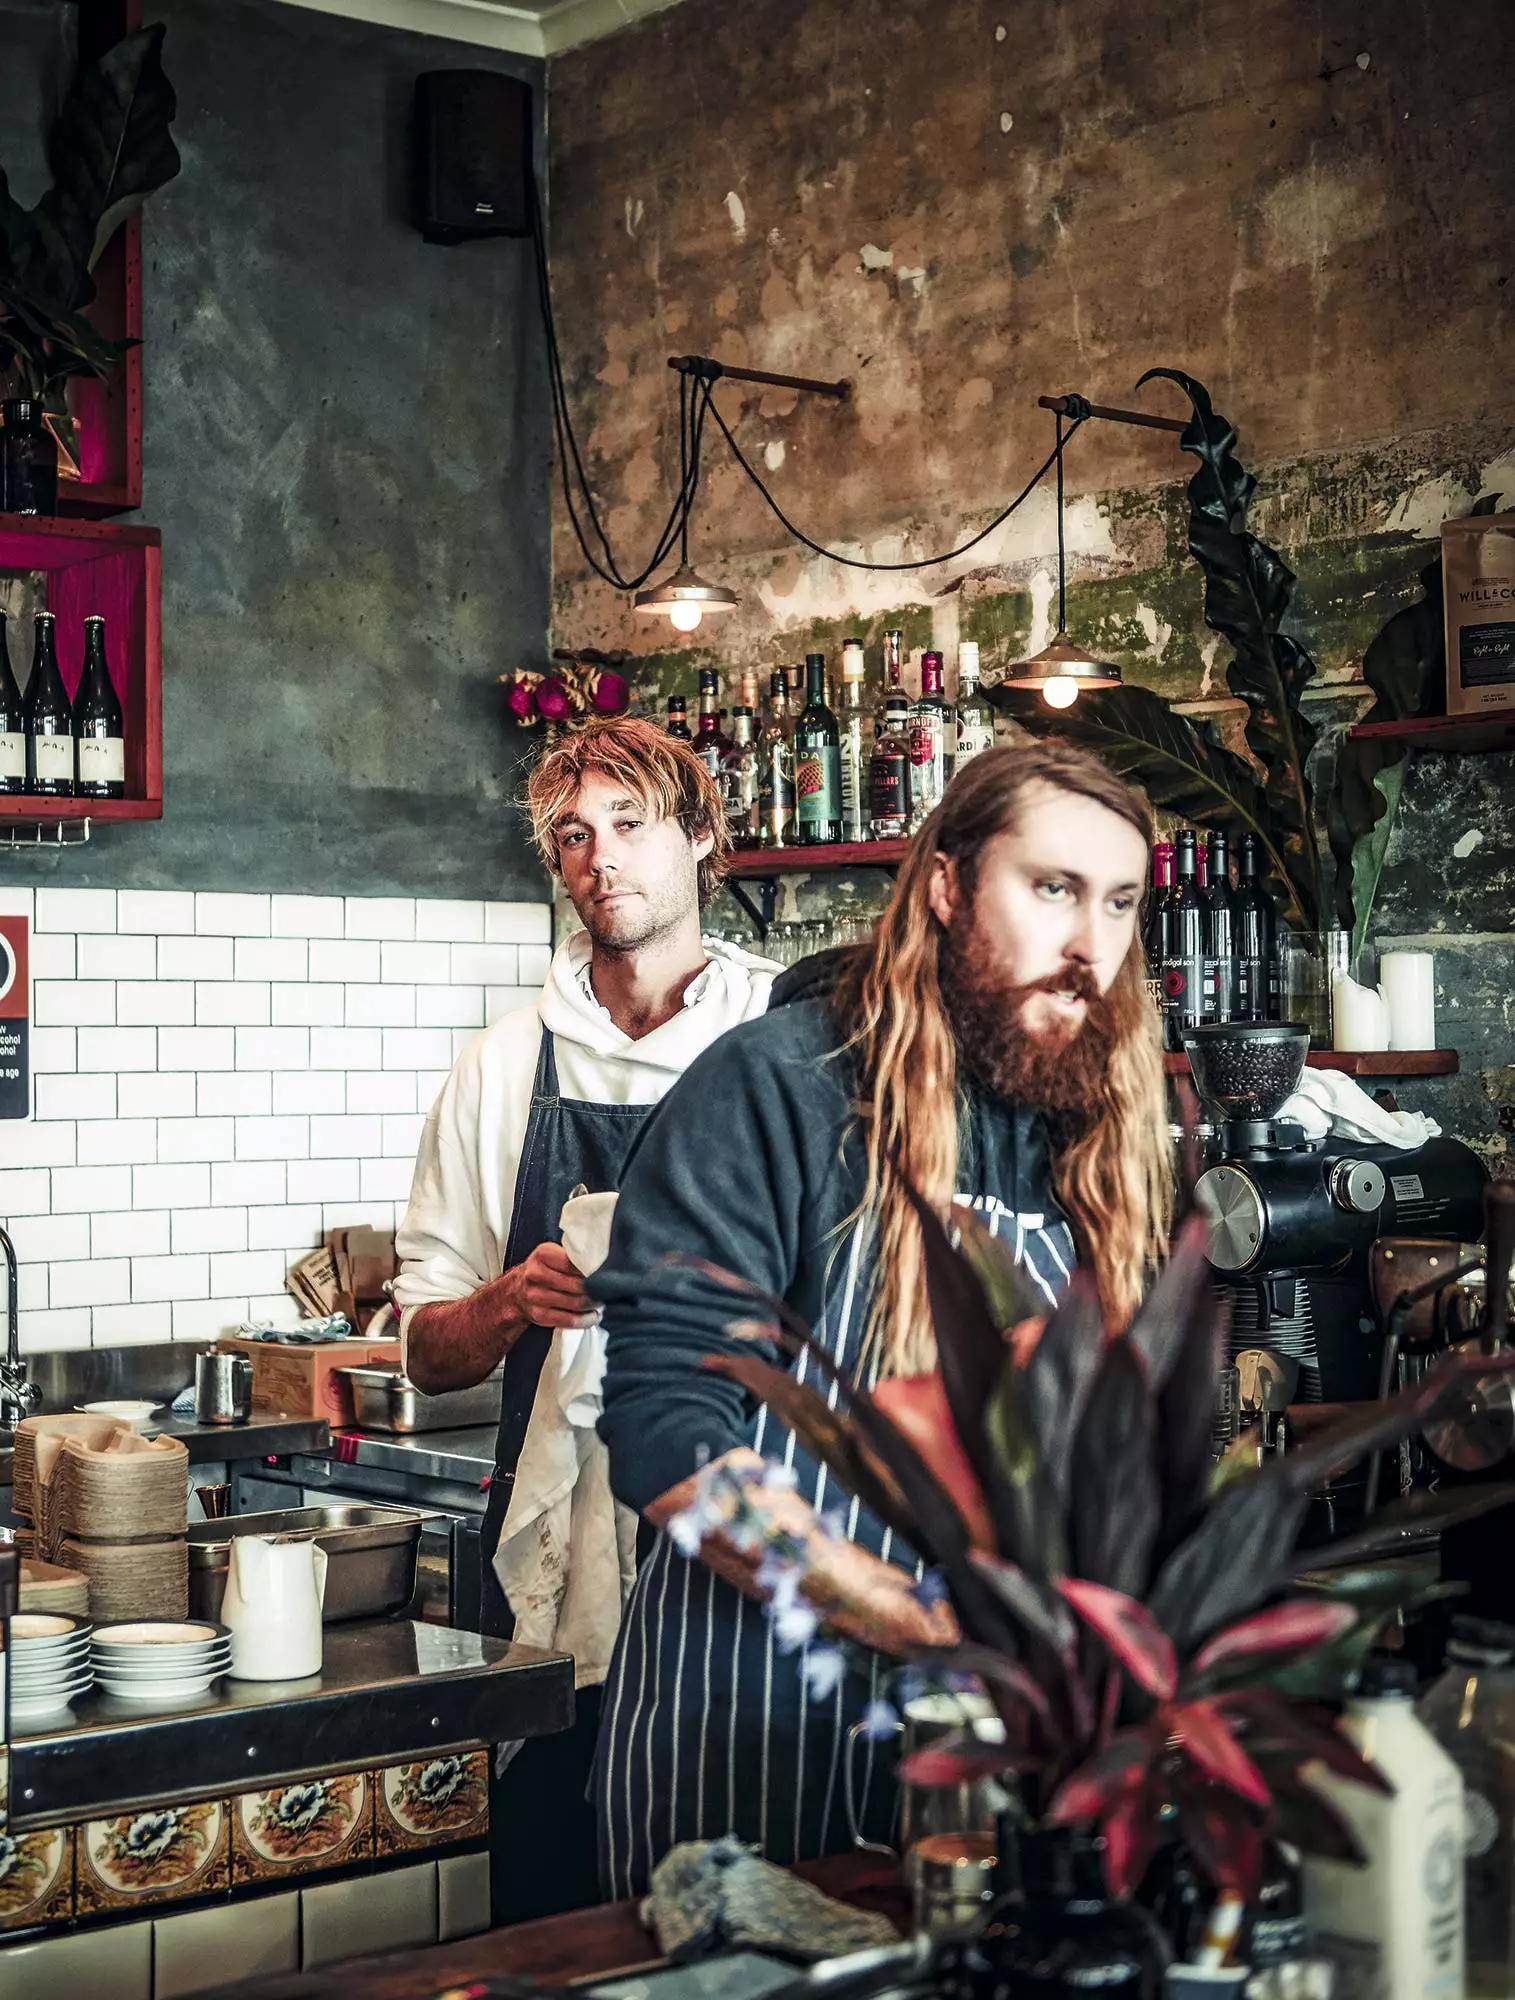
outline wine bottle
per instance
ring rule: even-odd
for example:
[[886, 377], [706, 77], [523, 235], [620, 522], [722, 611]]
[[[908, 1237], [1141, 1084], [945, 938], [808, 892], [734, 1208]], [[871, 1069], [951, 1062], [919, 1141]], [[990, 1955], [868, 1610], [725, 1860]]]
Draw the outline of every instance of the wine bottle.
[[1229, 877], [1228, 838], [1224, 831], [1216, 830], [1209, 837], [1205, 887], [1202, 892], [1205, 1020], [1222, 1024], [1236, 1018], [1236, 974], [1235, 901]]
[[916, 831], [941, 799], [952, 773], [956, 744], [956, 712], [944, 697], [942, 658], [938, 652], [928, 651], [922, 656], [922, 694], [910, 705], [909, 722], [911, 801], [911, 832]]
[[963, 641], [958, 647], [957, 735], [954, 771], [960, 770], [975, 756], [993, 747], [993, 715], [980, 689], [980, 650], [977, 642]]
[[687, 702], [685, 697], [676, 695], [668, 697], [667, 706], [666, 734], [685, 742], [692, 741], [687, 718]]
[[784, 668], [775, 668], [770, 675], [768, 708], [760, 741], [759, 808], [762, 846], [779, 848], [787, 844], [793, 833], [795, 809], [794, 754], [788, 696], [788, 681]]
[[27, 792], [33, 796], [64, 797], [74, 794], [75, 748], [71, 708], [56, 659], [54, 617], [49, 612], [36, 615], [34, 654], [23, 705], [27, 753]]
[[1197, 879], [1196, 835], [1192, 829], [1181, 829], [1177, 834], [1175, 879], [1167, 900], [1163, 963], [1165, 1036], [1168, 1048], [1181, 1051], [1183, 1030], [1203, 1024], [1203, 913]]
[[798, 719], [795, 732], [795, 762], [797, 805], [797, 838], [799, 844], [838, 844], [842, 839], [839, 727], [835, 716], [826, 703], [826, 666], [824, 654], [812, 653], [806, 656], [806, 704]]
[[95, 614], [85, 619], [85, 660], [73, 707], [73, 726], [77, 744], [77, 795], [99, 799], [119, 799], [125, 796], [123, 708], [110, 676], [105, 649], [105, 620]]
[[1233, 918], [1236, 961], [1235, 1019], [1257, 1022], [1277, 1018], [1276, 982], [1276, 921], [1273, 907], [1260, 878], [1257, 835], [1244, 832], [1239, 842], [1237, 891]]
[[843, 647], [840, 710], [838, 719], [843, 840], [859, 844], [868, 838], [869, 803], [868, 788], [870, 746], [864, 697], [865, 656], [862, 642], [850, 639]]
[[722, 713], [718, 705], [719, 676], [715, 669], [701, 669], [698, 676], [699, 688], [699, 715], [694, 745], [695, 753], [702, 758], [714, 779], [719, 785], [723, 758], [731, 746], [730, 739], [724, 732], [721, 722]]
[[6, 638], [6, 615], [0, 610], [0, 795], [25, 793], [26, 787], [26, 741], [22, 694], [11, 665]]
[[757, 847], [760, 838], [759, 797], [759, 760], [754, 712], [750, 706], [739, 703], [733, 709], [733, 738], [722, 759], [721, 784], [723, 803], [734, 843], [739, 848]]
[[1166, 957], [1167, 911], [1174, 875], [1175, 850], [1172, 843], [1162, 842], [1153, 848], [1152, 877], [1142, 924], [1143, 943], [1150, 978], [1161, 985], [1163, 962]]

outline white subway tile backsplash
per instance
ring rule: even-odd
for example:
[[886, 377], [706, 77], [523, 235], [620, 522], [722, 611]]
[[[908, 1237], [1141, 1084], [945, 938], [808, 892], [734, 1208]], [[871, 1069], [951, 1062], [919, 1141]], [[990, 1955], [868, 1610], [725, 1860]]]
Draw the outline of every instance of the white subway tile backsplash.
[[308, 978], [314, 983], [325, 982], [378, 981], [381, 976], [382, 960], [379, 942], [342, 942], [314, 940], [310, 944]]
[[452, 1031], [444, 1029], [386, 1028], [382, 1032], [382, 1067], [389, 1069], [419, 1069], [425, 1067], [450, 1067], [453, 1060]]
[[85, 1120], [77, 1125], [77, 1164], [81, 1166], [152, 1164], [157, 1158], [158, 1125], [152, 1117], [129, 1120]]
[[196, 1114], [196, 1080], [193, 1074], [160, 1070], [152, 1073], [130, 1073], [117, 1079], [117, 1114], [122, 1117], [154, 1116], [161, 1117], [188, 1117]]
[[263, 1207], [248, 1209], [246, 1247], [250, 1250], [279, 1249], [292, 1259], [318, 1243], [322, 1229], [320, 1206], [307, 1204], [298, 1206]]
[[34, 1077], [46, 1074], [70, 1073], [77, 1069], [77, 1044], [76, 1031], [69, 1027], [44, 1029], [34, 1026], [30, 1038], [30, 1059]]
[[49, 1268], [46, 1264], [18, 1262], [17, 1279], [17, 1311], [32, 1311], [48, 1309], [49, 1304]]
[[[96, 1210], [130, 1210], [133, 1206], [133, 1173], [147, 1170], [122, 1165], [56, 1169], [52, 1172], [51, 1207], [54, 1214], [87, 1213]], [[0, 1191], [0, 1211], [7, 1209], [4, 1197]], [[156, 1206], [150, 1202], [143, 1202], [141, 1206]], [[18, 1212], [13, 1206], [8, 1212], [14, 1214]]]
[[204, 1254], [133, 1259], [131, 1285], [133, 1302], [151, 1303], [192, 1299], [203, 1299], [209, 1296], [209, 1262]]
[[158, 1068], [158, 1031], [151, 1027], [97, 1027], [80, 1027], [77, 1033], [77, 1051], [78, 1067], [81, 1073], [148, 1071]]
[[19, 1344], [23, 1354], [69, 1349], [81, 1349], [90, 1346], [91, 1308], [80, 1308], [23, 1312], [19, 1314]]
[[33, 987], [33, 1010], [35, 1020], [42, 1026], [115, 1025], [115, 983], [100, 981], [64, 981], [36, 980]]
[[234, 940], [228, 937], [182, 937], [164, 936], [157, 941], [157, 977], [166, 980], [231, 980], [234, 974]]
[[211, 1207], [207, 1208], [175, 1210], [172, 1216], [171, 1246], [174, 1253], [243, 1251], [248, 1247], [248, 1209], [240, 1207]]
[[442, 1070], [423, 1070], [416, 1073], [417, 1109], [428, 1114], [437, 1101], [450, 1076], [450, 1068]]
[[484, 1025], [484, 990], [479, 986], [417, 987], [415, 1023], [418, 1027], [464, 1026], [478, 1029]]
[[387, 1229], [391, 1227], [392, 1204], [380, 1201], [366, 1201], [355, 1199], [322, 1205], [322, 1231], [359, 1226]]
[[226, 1205], [280, 1205], [286, 1202], [286, 1167], [284, 1161], [239, 1162], [213, 1164], [211, 1171], [211, 1204], [218, 1207]]
[[[234, 1071], [230, 1072], [210, 1072], [199, 1077], [196, 1108], [201, 1117], [265, 1116], [271, 1113], [271, 1076], [267, 1073]], [[219, 1157], [234, 1157], [231, 1152]]]
[[[16, 1241], [19, 1258], [41, 1262], [86, 1258], [91, 1255], [91, 1219], [85, 1215], [47, 1216], [41, 1214], [17, 1220], [11, 1232]], [[0, 1205], [0, 1214], [6, 1213]]]
[[408, 983], [419, 985], [447, 985], [451, 979], [451, 948], [447, 942], [424, 942], [410, 943], [385, 941], [381, 946], [382, 977], [385, 982]]
[[417, 940], [448, 942], [482, 942], [484, 938], [484, 904], [479, 901], [417, 899], [415, 914], [415, 936]]
[[96, 1306], [94, 1310], [94, 1345], [102, 1346], [158, 1343], [172, 1338], [171, 1308], [165, 1304], [115, 1304]]
[[352, 1114], [375, 1113], [408, 1113], [417, 1110], [415, 1078], [407, 1072], [355, 1071], [345, 1077], [346, 1097], [345, 1106], [332, 1107]]
[[230, 1071], [238, 1067], [236, 1030], [229, 1027], [180, 1027], [160, 1030], [158, 1068], [162, 1071]]
[[524, 945], [520, 948], [518, 980], [522, 985], [540, 987], [547, 979], [552, 957], [551, 949], [545, 945]]
[[310, 1030], [302, 1026], [262, 1027], [249, 1026], [236, 1029], [236, 1067], [241, 1070], [266, 1071], [301, 1069], [313, 1066], [310, 1055]]
[[345, 1099], [345, 1079], [342, 1072], [333, 1070], [278, 1071], [273, 1078], [273, 1114], [281, 1115], [339, 1114], [348, 1108]]
[[279, 984], [272, 986], [272, 1020], [275, 1025], [342, 1026], [345, 1018], [345, 988], [338, 984]]
[[0, 1128], [0, 1166], [11, 1169], [76, 1165], [76, 1127], [70, 1120], [44, 1121], [8, 1123]]
[[[116, 1108], [116, 1079], [112, 1075], [38, 1075], [34, 1081], [35, 1115], [39, 1121], [113, 1115]], [[4, 1212], [4, 1204], [0, 1201], [0, 1212]]]
[[139, 1167], [133, 1170], [134, 1205], [143, 1208], [167, 1208], [171, 1211], [181, 1207], [201, 1207], [210, 1205], [210, 1165], [203, 1162], [188, 1162], [168, 1165]]
[[245, 1294], [274, 1291], [283, 1283], [286, 1267], [285, 1255], [278, 1249], [269, 1251], [241, 1252], [211, 1256], [211, 1290], [213, 1296], [223, 1297], [240, 1290]]
[[359, 898], [347, 897], [346, 902], [346, 936], [357, 939], [412, 939], [415, 933], [415, 900], [410, 898]]
[[485, 921], [484, 938], [487, 943], [539, 944], [549, 942], [551, 937], [551, 905], [545, 901], [530, 903], [490, 903], [485, 905]]
[[382, 1029], [316, 1028], [311, 1030], [308, 1066], [314, 1069], [375, 1070], [385, 1067]]
[[360, 1190], [360, 1163], [355, 1160], [320, 1160], [290, 1161], [287, 1170], [288, 1197], [291, 1203], [357, 1201]]
[[96, 1258], [114, 1258], [168, 1254], [171, 1247], [169, 1210], [133, 1210], [95, 1214], [90, 1219], [89, 1254]]
[[498, 944], [456, 945], [451, 947], [451, 975], [454, 983], [504, 986], [517, 984], [520, 948], [514, 945]]
[[402, 1201], [408, 1199], [413, 1177], [413, 1162], [405, 1159], [365, 1159], [361, 1164], [360, 1194], [363, 1201]]
[[204, 1026], [236, 1026], [267, 1027], [270, 1020], [270, 988], [266, 982], [199, 982], [196, 986], [196, 1024]]
[[157, 975], [157, 942], [154, 936], [95, 935], [85, 934], [78, 937], [76, 956], [78, 978], [82, 980], [154, 980]]
[[35, 981], [50, 979], [70, 980], [76, 978], [78, 958], [75, 935], [67, 933], [47, 933], [32, 931], [29, 956], [31, 978]]
[[309, 1149], [309, 1120], [299, 1116], [270, 1116], [265, 1118], [239, 1118], [236, 1122], [236, 1158], [245, 1161], [270, 1160], [289, 1161], [306, 1157]]
[[201, 934], [257, 937], [270, 935], [270, 895], [264, 894], [196, 892], [196, 931]]
[[351, 1027], [413, 1027], [415, 1022], [415, 989], [409, 986], [350, 984], [346, 987], [345, 1023]]
[[35, 909], [33, 892], [30, 888], [0, 887], [0, 915], [25, 917], [32, 922], [35, 931]]
[[502, 1017], [526, 1007], [535, 1007], [540, 999], [540, 990], [515, 987], [501, 988], [491, 987], [485, 989], [485, 1024], [491, 1026]]
[[386, 1159], [401, 1158], [411, 1163], [415, 1161], [426, 1120], [425, 1113], [408, 1115], [391, 1115], [383, 1117], [380, 1153]]
[[237, 981], [278, 981], [303, 982], [308, 976], [307, 944], [301, 939], [254, 939], [240, 938], [235, 942], [234, 975]]
[[381, 1149], [382, 1121], [376, 1116], [340, 1116], [336, 1117], [313, 1117], [310, 1121], [310, 1158], [356, 1158], [379, 1155]]
[[123, 933], [144, 933], [156, 936], [193, 933], [195, 926], [195, 899], [192, 891], [141, 891], [125, 890], [118, 893], [117, 928]]
[[192, 1025], [195, 1020], [195, 985], [187, 981], [159, 981], [150, 977], [143, 981], [123, 981], [116, 986], [118, 1024], [166, 1027]]
[[112, 890], [42, 888], [36, 891], [34, 920], [38, 931], [113, 932], [117, 929], [116, 892]]
[[109, 1305], [122, 1299], [129, 1292], [131, 1269], [129, 1260], [93, 1259], [87, 1262], [54, 1264], [50, 1268], [50, 1303], [55, 1307]]
[[[249, 1324], [258, 1325], [290, 1326], [297, 1324], [301, 1316], [298, 1302], [286, 1291], [250, 1296], [247, 1303]], [[320, 1214], [317, 1210], [317, 1236], [321, 1231]]]
[[235, 1159], [234, 1126], [232, 1117], [197, 1117], [184, 1119], [164, 1119], [159, 1122], [159, 1160], [166, 1164], [222, 1161]]
[[177, 1300], [172, 1307], [172, 1339], [184, 1342], [202, 1342], [219, 1339], [222, 1335], [232, 1333], [250, 1320], [248, 1301], [244, 1298], [214, 1298], [206, 1300]]
[[274, 937], [311, 938], [342, 938], [345, 930], [344, 903], [342, 897], [275, 894], [272, 898], [272, 933]]

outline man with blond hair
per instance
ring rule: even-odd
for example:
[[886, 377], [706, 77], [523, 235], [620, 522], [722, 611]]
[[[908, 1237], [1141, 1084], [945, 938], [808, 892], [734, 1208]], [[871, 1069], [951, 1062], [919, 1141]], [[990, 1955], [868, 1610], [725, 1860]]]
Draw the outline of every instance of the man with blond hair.
[[585, 1798], [605, 1675], [634, 1565], [634, 1521], [614, 1517], [602, 1447], [593, 1433], [595, 1308], [560, 1238], [560, 1216], [571, 1195], [613, 1192], [640, 1126], [681, 1073], [728, 1029], [763, 1013], [777, 966], [701, 934], [700, 913], [722, 880], [732, 845], [714, 780], [692, 750], [641, 719], [594, 721], [562, 738], [534, 767], [526, 790], [533, 841], [583, 923], [557, 947], [540, 1000], [503, 1018], [468, 1045], [444, 1087], [423, 1132], [409, 1208], [396, 1242], [402, 1269], [396, 1285], [407, 1373], [428, 1394], [474, 1385], [504, 1364], [501, 1418], [485, 1525], [484, 1630], [574, 1652], [577, 1699], [574, 1729], [521, 1746], [505, 1780], [518, 1805], [497, 1811], [497, 1921], [517, 1920], [596, 1901], [593, 1817]]

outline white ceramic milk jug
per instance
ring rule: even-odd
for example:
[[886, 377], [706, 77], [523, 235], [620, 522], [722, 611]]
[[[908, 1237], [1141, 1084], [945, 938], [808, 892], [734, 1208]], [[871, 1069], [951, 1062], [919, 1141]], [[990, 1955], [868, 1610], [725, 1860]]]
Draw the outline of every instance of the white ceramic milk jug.
[[316, 1675], [322, 1667], [322, 1611], [327, 1564], [326, 1552], [311, 1542], [246, 1535], [231, 1538], [229, 1576], [220, 1616], [232, 1634], [231, 1677], [249, 1680], [294, 1680]]

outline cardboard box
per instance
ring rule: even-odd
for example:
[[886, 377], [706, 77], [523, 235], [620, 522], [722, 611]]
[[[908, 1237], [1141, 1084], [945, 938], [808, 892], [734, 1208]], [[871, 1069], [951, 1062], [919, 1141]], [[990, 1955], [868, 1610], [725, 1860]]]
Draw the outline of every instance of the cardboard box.
[[382, 1365], [400, 1366], [399, 1340], [370, 1341], [359, 1338], [309, 1345], [258, 1341], [239, 1336], [224, 1336], [216, 1343], [220, 1350], [248, 1355], [253, 1365], [252, 1399], [255, 1412], [291, 1417], [325, 1417], [332, 1426], [351, 1426], [355, 1419], [350, 1383], [335, 1371], [349, 1366]]
[[1447, 714], [1454, 715], [1515, 708], [1515, 511], [1497, 514], [1471, 515], [1442, 524], [1442, 561], [1446, 632]]

